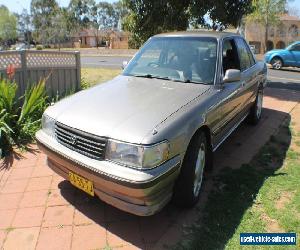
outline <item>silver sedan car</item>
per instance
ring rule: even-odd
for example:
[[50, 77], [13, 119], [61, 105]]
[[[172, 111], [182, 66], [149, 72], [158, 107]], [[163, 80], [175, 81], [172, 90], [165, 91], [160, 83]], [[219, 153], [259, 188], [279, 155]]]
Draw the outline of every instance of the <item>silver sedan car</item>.
[[213, 32], [178, 32], [158, 35], [150, 38], [129, 63], [121, 74], [112, 80], [80, 92], [57, 103], [46, 110], [42, 119], [42, 129], [36, 133], [36, 138], [40, 149], [47, 154], [49, 167], [69, 181], [78, 188], [93, 196], [97, 196], [109, 204], [127, 212], [142, 216], [149, 216], [159, 211], [172, 199], [178, 206], [191, 207], [196, 203], [201, 192], [204, 173], [212, 168], [213, 153], [219, 146], [237, 127], [245, 118], [254, 125], [260, 120], [267, 69], [264, 63], [256, 61], [246, 41], [236, 34]]

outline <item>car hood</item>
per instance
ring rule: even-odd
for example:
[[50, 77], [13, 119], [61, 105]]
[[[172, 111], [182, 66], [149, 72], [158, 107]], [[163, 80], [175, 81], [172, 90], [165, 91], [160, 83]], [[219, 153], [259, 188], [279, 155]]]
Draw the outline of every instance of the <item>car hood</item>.
[[148, 134], [158, 125], [183, 106], [209, 89], [209, 85], [176, 82], [156, 79], [151, 79], [123, 76], [119, 76], [110, 81], [80, 92], [70, 97], [66, 98], [47, 109], [46, 114], [60, 122], [71, 127], [97, 135], [116, 139], [133, 143], [142, 143], [144, 137]]

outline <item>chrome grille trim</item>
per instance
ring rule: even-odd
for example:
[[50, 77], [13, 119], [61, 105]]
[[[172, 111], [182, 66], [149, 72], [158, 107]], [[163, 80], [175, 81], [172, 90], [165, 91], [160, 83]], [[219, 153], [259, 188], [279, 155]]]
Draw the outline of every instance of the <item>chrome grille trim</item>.
[[73, 150], [90, 158], [99, 160], [103, 160], [105, 156], [105, 151], [107, 142], [106, 138], [101, 137], [70, 127], [56, 121], [55, 131], [55, 135], [58, 142], [67, 147]]

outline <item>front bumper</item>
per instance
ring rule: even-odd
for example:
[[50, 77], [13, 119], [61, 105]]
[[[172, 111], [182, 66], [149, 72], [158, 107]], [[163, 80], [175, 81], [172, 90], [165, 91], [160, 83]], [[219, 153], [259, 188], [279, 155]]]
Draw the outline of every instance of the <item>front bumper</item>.
[[158, 167], [150, 170], [139, 170], [126, 167], [107, 161], [100, 161], [92, 159], [73, 151], [57, 142], [55, 139], [47, 135], [41, 130], [36, 133], [37, 143], [39, 147], [48, 157], [48, 166], [61, 176], [68, 180], [68, 174], [70, 171], [78, 174], [93, 182], [95, 194], [103, 201], [124, 211], [141, 216], [149, 216], [161, 210], [170, 200], [172, 196], [173, 186], [180, 170], [180, 157], [176, 156]]
[[270, 64], [271, 60], [271, 57], [273, 57], [269, 54], [265, 54], [264, 59], [265, 63]]

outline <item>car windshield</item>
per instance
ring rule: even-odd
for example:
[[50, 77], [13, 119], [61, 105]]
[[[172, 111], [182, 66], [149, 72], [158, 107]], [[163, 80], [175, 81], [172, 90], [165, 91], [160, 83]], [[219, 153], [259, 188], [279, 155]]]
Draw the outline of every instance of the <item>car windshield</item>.
[[300, 43], [296, 42], [294, 43], [293, 43], [289, 45], [284, 49], [286, 50], [290, 50], [294, 47]]
[[213, 84], [215, 75], [217, 51], [217, 41], [215, 38], [201, 37], [154, 37], [149, 40], [130, 62], [123, 72], [123, 75], [129, 76], [153, 78], [183, 82], [207, 84]]

